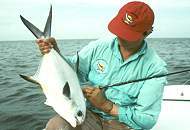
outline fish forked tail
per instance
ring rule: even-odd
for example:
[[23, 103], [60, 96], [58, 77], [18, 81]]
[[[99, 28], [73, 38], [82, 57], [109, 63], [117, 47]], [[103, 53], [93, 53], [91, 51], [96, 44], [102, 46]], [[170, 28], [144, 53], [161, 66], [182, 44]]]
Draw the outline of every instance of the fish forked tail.
[[51, 36], [51, 30], [52, 16], [52, 6], [51, 4], [49, 14], [47, 19], [45, 27], [43, 32], [35, 26], [21, 15], [20, 16], [21, 19], [25, 26], [32, 32], [34, 36], [38, 39], [42, 37], [47, 38]]

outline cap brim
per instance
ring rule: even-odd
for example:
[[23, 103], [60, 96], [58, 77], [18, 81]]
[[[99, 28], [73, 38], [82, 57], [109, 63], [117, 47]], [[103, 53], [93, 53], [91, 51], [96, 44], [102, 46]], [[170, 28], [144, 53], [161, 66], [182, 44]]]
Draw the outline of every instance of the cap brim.
[[128, 25], [121, 20], [121, 18], [116, 16], [113, 20], [112, 19], [108, 26], [109, 31], [116, 35], [117, 36], [125, 40], [130, 41], [136, 41], [140, 40], [143, 36], [143, 34], [138, 32], [133, 31], [129, 28], [131, 27], [127, 27], [130, 25]]

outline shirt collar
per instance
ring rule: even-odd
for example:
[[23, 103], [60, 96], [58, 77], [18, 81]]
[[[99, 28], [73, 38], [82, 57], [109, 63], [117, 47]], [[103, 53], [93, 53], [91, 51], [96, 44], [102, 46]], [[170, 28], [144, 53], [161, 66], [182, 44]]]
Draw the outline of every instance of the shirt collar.
[[[140, 57], [140, 56], [145, 54], [147, 49], [147, 43], [144, 39], [143, 44], [139, 51], [136, 53], [132, 55], [125, 61], [124, 62], [124, 63], [128, 63], [128, 62], [136, 59]], [[111, 49], [114, 55], [122, 61], [123, 61], [121, 54], [119, 50], [119, 43], [117, 37], [115, 37], [111, 45]]]

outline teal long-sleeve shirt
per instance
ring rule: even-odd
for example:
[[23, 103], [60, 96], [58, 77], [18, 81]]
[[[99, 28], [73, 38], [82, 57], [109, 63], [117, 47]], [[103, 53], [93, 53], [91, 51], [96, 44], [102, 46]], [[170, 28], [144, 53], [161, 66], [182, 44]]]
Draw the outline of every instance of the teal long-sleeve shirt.
[[[94, 86], [103, 86], [131, 80], [143, 78], [167, 73], [166, 64], [157, 54], [153, 49], [149, 47], [146, 41], [143, 41], [141, 49], [136, 53], [128, 58], [127, 60], [123, 60], [119, 50], [119, 46], [118, 39], [114, 37], [115, 38], [106, 38], [97, 40], [90, 43], [82, 49], [79, 53], [79, 77], [81, 84], [86, 82], [90, 82]], [[88, 103], [87, 107], [98, 114], [105, 119], [116, 119], [126, 124], [134, 129], [151, 129], [155, 124], [158, 118], [161, 109], [161, 105], [163, 92], [164, 87], [167, 82], [165, 77], [161, 78], [157, 78], [139, 82], [118, 86], [114, 86], [109, 88], [105, 91], [105, 95], [107, 99], [108, 99], [117, 105], [119, 109], [117, 118], [109, 115], [95, 108]], [[67, 58], [71, 64], [75, 64], [76, 60], [76, 56]]]

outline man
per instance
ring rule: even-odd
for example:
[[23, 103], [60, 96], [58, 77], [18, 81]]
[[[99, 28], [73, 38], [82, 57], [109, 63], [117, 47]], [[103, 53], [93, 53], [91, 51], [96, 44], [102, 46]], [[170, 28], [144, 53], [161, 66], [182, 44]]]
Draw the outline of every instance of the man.
[[[113, 38], [106, 38], [91, 42], [91, 43], [82, 49], [79, 53], [80, 62], [79, 67], [79, 74], [78, 74], [81, 84], [88, 82], [89, 84], [83, 88], [83, 92], [87, 100], [87, 107], [88, 109], [86, 119], [83, 124], [73, 129], [65, 120], [58, 116], [56, 116], [49, 121], [46, 128], [48, 130], [62, 129], [65, 130], [110, 130], [151, 129], [155, 124], [158, 118], [160, 111], [163, 92], [164, 87], [167, 82], [165, 76], [164, 78], [152, 79], [144, 81], [112, 87], [105, 89], [101, 89], [97, 86], [105, 87], [104, 86], [121, 82], [153, 76], [167, 73], [165, 62], [158, 56], [154, 50], [149, 47], [144, 39], [152, 32], [152, 27], [154, 20], [154, 14], [151, 8], [146, 3], [136, 1], [128, 3], [122, 7], [116, 17], [109, 23], [108, 28], [111, 32], [117, 36]], [[59, 51], [55, 39], [51, 38], [49, 39], [38, 39], [37, 42], [43, 54], [48, 53], [51, 49], [53, 47]], [[75, 64], [76, 60], [76, 56], [67, 59], [71, 64]]]

